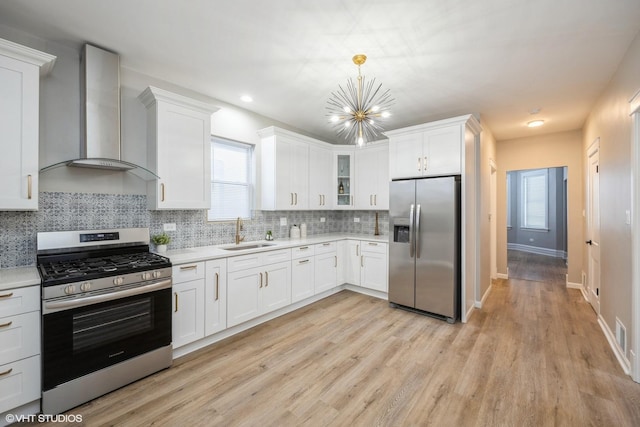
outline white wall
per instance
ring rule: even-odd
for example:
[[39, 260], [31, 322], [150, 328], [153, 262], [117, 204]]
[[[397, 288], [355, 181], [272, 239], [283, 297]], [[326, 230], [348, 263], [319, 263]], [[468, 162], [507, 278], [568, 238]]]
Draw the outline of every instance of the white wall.
[[[628, 350], [635, 344], [631, 342], [634, 335], [631, 319], [632, 304], [631, 279], [632, 263], [640, 260], [631, 260], [631, 227], [626, 222], [626, 211], [631, 209], [631, 166], [630, 161], [632, 134], [632, 122], [629, 101], [640, 88], [640, 33], [631, 45], [613, 78], [593, 109], [585, 125], [583, 142], [584, 158], [588, 147], [596, 138], [600, 138], [600, 212], [601, 260], [600, 299], [601, 315], [610, 330], [615, 331], [616, 316], [627, 328]], [[625, 356], [629, 359], [629, 351]]]

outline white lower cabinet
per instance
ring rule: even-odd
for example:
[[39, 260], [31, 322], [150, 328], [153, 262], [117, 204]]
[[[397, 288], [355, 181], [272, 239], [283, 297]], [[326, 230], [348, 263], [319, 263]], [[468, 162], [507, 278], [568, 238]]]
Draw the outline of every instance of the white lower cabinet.
[[40, 303], [40, 285], [4, 290], [0, 291], [0, 414], [29, 403], [40, 399], [41, 394], [40, 337], [41, 333], [40, 324], [41, 320]]
[[175, 349], [205, 337], [205, 312], [204, 308], [205, 294], [205, 262], [199, 262], [184, 265], [173, 266], [172, 277], [173, 275], [173, 303], [172, 336], [173, 348]]
[[315, 266], [315, 245], [306, 245], [292, 248], [292, 268], [291, 272], [292, 278], [292, 303], [297, 302], [306, 298], [313, 296], [315, 292], [314, 270]]
[[204, 302], [205, 308], [205, 337], [225, 329], [227, 324], [226, 310], [227, 306], [226, 302], [227, 282], [227, 259], [211, 260], [206, 262]]
[[[291, 249], [284, 249], [235, 257], [228, 259], [227, 292], [227, 327], [231, 327], [283, 307], [291, 303]], [[254, 267], [245, 268], [250, 265]]]
[[315, 245], [315, 267], [314, 271], [315, 293], [316, 294], [332, 289], [338, 285], [337, 278], [338, 263], [337, 246], [337, 242], [329, 242]]
[[388, 292], [388, 274], [387, 243], [355, 240], [349, 240], [344, 268], [345, 282], [351, 284], [378, 291], [384, 292]]

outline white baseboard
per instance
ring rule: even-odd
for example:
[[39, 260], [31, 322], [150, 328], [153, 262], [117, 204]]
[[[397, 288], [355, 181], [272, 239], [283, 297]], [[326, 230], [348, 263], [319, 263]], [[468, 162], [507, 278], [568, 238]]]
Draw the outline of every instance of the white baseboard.
[[566, 286], [567, 288], [583, 290], [583, 284], [581, 283], [569, 282], [568, 275], [569, 274], [565, 274]]
[[618, 344], [616, 340], [615, 335], [610, 329], [606, 323], [601, 315], [598, 315], [598, 322], [608, 342], [625, 374], [630, 375], [631, 371], [631, 367], [630, 362], [626, 357]]
[[471, 305], [466, 313], [465, 318], [460, 320], [463, 323], [467, 323], [474, 312], [475, 308], [475, 305]]
[[489, 295], [492, 289], [492, 284], [490, 284], [480, 301], [476, 301], [475, 306], [475, 308], [481, 309]]
[[508, 273], [506, 274], [501, 273], [497, 273], [496, 278], [501, 279], [502, 279], [508, 280], [509, 276], [508, 278]]
[[565, 259], [567, 258], [567, 252], [562, 250], [551, 249], [515, 243], [508, 243], [507, 248], [510, 250], [516, 250], [529, 253], [548, 256]]

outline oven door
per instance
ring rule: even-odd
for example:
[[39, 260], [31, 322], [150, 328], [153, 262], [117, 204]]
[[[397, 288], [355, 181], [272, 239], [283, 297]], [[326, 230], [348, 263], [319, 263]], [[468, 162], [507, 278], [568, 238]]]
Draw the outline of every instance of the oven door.
[[86, 298], [43, 302], [43, 390], [47, 391], [68, 381], [148, 352], [171, 344], [171, 279], [135, 288]]

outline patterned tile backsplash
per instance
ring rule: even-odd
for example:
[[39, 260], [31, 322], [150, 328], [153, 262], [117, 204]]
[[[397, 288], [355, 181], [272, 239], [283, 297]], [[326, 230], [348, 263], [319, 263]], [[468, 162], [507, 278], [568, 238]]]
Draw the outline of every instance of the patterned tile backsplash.
[[[148, 211], [146, 195], [129, 195], [41, 192], [39, 196], [39, 210], [35, 212], [0, 211], [0, 268], [35, 265], [36, 257], [36, 236], [37, 232], [114, 228], [149, 227], [151, 235], [162, 232], [164, 223], [175, 223], [177, 230], [168, 232], [172, 239], [168, 249], [177, 249], [218, 244], [233, 243], [235, 236], [235, 222], [207, 222], [206, 211]], [[331, 233], [374, 233], [375, 211], [255, 211], [251, 220], [244, 221], [243, 235], [246, 241], [261, 240], [270, 229], [275, 239], [288, 237], [290, 225], [306, 223], [308, 235]], [[379, 227], [381, 235], [388, 235], [388, 211], [379, 211]], [[280, 218], [287, 218], [287, 226], [280, 226]], [[360, 218], [360, 223], [354, 223], [354, 218]]]

